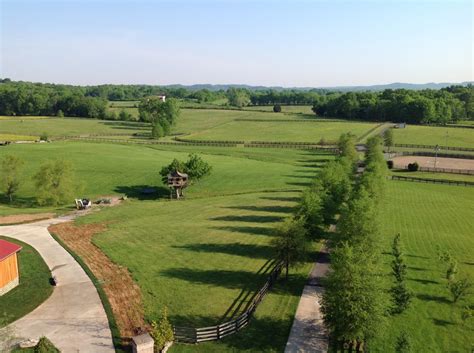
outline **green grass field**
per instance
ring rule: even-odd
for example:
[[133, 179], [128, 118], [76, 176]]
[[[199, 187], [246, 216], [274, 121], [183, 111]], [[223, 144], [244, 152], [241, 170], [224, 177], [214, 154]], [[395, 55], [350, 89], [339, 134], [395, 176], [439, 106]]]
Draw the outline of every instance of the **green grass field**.
[[227, 140], [250, 141], [266, 141], [317, 142], [324, 138], [327, 141], [336, 141], [341, 134], [348, 131], [359, 137], [377, 125], [370, 123], [326, 122], [296, 122], [260, 121], [256, 122], [252, 121], [234, 121], [211, 128], [211, 129], [192, 134], [185, 137], [190, 139], [205, 140]]
[[[436, 145], [446, 146], [446, 141], [448, 146], [465, 147], [474, 148], [474, 130], [467, 128], [434, 127], [417, 125], [407, 125], [407, 127], [403, 129], [393, 129], [394, 135], [394, 142], [397, 144], [413, 144]], [[446, 140], [446, 133], [448, 137]]]
[[[308, 105], [283, 105], [281, 107], [282, 109], [281, 113], [305, 114], [312, 115], [314, 116], [314, 112], [312, 110], [312, 106]], [[268, 105], [270, 106], [250, 106], [242, 108], [245, 110], [254, 111], [264, 111], [273, 112], [273, 105]]]
[[4, 320], [0, 321], [5, 325], [22, 317], [34, 309], [51, 295], [54, 288], [50, 285], [49, 281], [51, 274], [46, 264], [34, 248], [18, 240], [2, 236], [0, 238], [22, 246], [22, 250], [18, 253], [18, 257], [20, 278], [20, 284], [0, 298], [0, 315], [5, 315]]
[[25, 135], [5, 134], [0, 134], [0, 141], [34, 141], [40, 138], [38, 137], [40, 136]]
[[80, 118], [57, 118], [35, 119], [21, 119], [17, 118], [14, 120], [6, 120], [1, 122], [0, 129], [0, 134], [29, 135], [40, 135], [46, 132], [50, 137], [55, 136], [80, 135], [97, 134], [148, 133], [150, 129], [147, 124], [131, 122], [112, 121], [108, 121]]
[[[120, 205], [77, 219], [77, 223], [107, 222], [108, 230], [94, 237], [94, 242], [115, 262], [128, 268], [141, 288], [147, 318], [154, 319], [166, 304], [172, 323], [195, 326], [214, 325], [242, 311], [251, 296], [265, 280], [273, 254], [270, 245], [274, 228], [291, 213], [302, 189], [306, 187], [321, 166], [335, 157], [328, 154], [288, 149], [167, 145], [133, 145], [75, 142], [54, 142], [47, 144], [10, 145], [0, 149], [0, 158], [7, 153], [15, 154], [25, 161], [17, 203], [12, 205], [0, 204], [0, 215], [51, 211], [64, 212], [64, 208], [37, 208], [34, 203], [35, 188], [31, 178], [44, 160], [62, 158], [72, 161], [83, 190], [78, 196], [94, 198], [107, 195], [129, 195], [129, 200]], [[459, 261], [460, 274], [474, 280], [473, 263], [471, 259], [474, 188], [390, 181], [383, 211], [384, 251], [389, 252], [393, 234], [401, 233], [407, 255], [409, 286], [415, 294], [412, 307], [399, 317], [390, 318], [385, 334], [370, 347], [373, 352], [392, 352], [394, 340], [404, 327], [411, 333], [414, 352], [464, 352], [472, 342], [472, 322], [463, 327], [459, 322], [461, 305], [472, 304], [472, 298], [459, 304], [451, 305], [436, 254], [436, 244], [450, 249]], [[306, 115], [247, 111], [207, 109], [184, 109], [172, 132], [190, 139], [284, 141], [303, 141], [336, 140], [341, 133], [350, 131], [360, 137], [378, 124], [333, 121], [301, 122]], [[197, 345], [173, 345], [171, 352], [283, 352], [303, 286], [311, 264], [309, 260], [304, 266], [293, 272], [289, 282], [281, 281], [259, 307], [251, 325], [241, 332], [222, 341]], [[81, 119], [51, 119], [7, 120], [0, 122], [0, 134], [39, 134], [47, 131], [50, 136], [149, 132], [149, 125]], [[213, 166], [212, 174], [186, 190], [186, 200], [168, 201], [168, 189], [161, 184], [159, 170], [174, 158], [185, 159], [190, 152], [198, 153]], [[405, 175], [470, 180], [472, 176], [418, 172]], [[156, 187], [156, 195], [146, 197], [139, 192], [146, 187]], [[434, 127], [414, 127], [428, 137]], [[388, 275], [390, 256], [384, 255]], [[469, 129], [450, 128], [449, 134]], [[234, 121], [237, 119], [255, 119], [267, 121]], [[122, 103], [112, 109], [121, 109], [127, 105]], [[413, 126], [409, 126], [403, 133], [409, 132]]]
[[[412, 337], [412, 352], [468, 352], [474, 342], [473, 332], [474, 328], [473, 322], [463, 325], [460, 318], [461, 310], [464, 305], [472, 305], [473, 296], [453, 305], [444, 278], [445, 268], [440, 263], [437, 257], [437, 246], [450, 251], [457, 258], [459, 265], [459, 273], [456, 278], [467, 278], [474, 282], [474, 264], [472, 254], [474, 243], [472, 232], [474, 228], [474, 189], [469, 187], [426, 184], [398, 181], [390, 181], [388, 185], [388, 191], [383, 208], [383, 223], [382, 228], [385, 239], [384, 258], [386, 274], [390, 273], [391, 243], [395, 234], [401, 234], [407, 268], [408, 287], [413, 291], [414, 297], [411, 307], [404, 313], [390, 319], [382, 337], [370, 347], [373, 352], [392, 352], [396, 338], [403, 329]], [[387, 275], [387, 281], [392, 278]]]

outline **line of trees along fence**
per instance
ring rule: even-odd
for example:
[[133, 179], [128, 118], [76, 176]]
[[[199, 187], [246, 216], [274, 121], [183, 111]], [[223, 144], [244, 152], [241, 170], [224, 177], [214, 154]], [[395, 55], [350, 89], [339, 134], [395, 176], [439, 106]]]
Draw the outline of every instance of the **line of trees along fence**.
[[256, 309], [265, 296], [272, 287], [280, 274], [284, 265], [283, 262], [279, 262], [274, 267], [265, 283], [257, 293], [244, 312], [234, 319], [218, 325], [199, 328], [176, 326], [173, 327], [175, 341], [185, 343], [192, 343], [194, 344], [209, 341], [218, 340], [235, 333], [239, 331], [243, 328], [248, 325]]
[[[394, 147], [416, 148], [429, 149], [434, 149], [437, 147], [434, 145], [412, 144], [394, 144]], [[464, 151], [474, 152], [474, 148], [465, 147], [447, 146], [438, 146], [439, 149], [442, 150]]]
[[391, 178], [393, 180], [397, 180], [408, 181], [425, 183], [444, 184], [448, 185], [469, 186], [474, 186], [474, 182], [464, 181], [449, 180], [441, 179], [423, 178], [404, 176], [400, 176], [392, 175]]

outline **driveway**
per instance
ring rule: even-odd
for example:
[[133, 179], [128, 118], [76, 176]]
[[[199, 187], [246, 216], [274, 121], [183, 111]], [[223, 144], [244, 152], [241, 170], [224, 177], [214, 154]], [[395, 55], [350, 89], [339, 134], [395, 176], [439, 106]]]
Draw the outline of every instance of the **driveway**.
[[50, 225], [70, 220], [70, 218], [65, 218], [50, 219], [33, 223], [21, 225], [0, 227], [0, 234], [23, 241], [34, 247], [39, 253], [57, 279], [58, 283], [51, 296], [43, 303], [33, 311], [10, 325], [15, 327], [15, 335], [22, 338], [38, 338], [46, 335], [62, 352], [107, 353], [115, 352], [112, 341], [112, 337], [107, 318], [98, 294], [92, 282], [81, 267], [68, 252], [63, 249], [51, 236], [47, 229]]

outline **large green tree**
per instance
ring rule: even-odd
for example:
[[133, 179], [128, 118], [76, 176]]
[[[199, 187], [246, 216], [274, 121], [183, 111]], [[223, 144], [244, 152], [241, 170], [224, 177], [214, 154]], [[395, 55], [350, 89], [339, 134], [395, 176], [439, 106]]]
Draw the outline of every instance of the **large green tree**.
[[286, 278], [288, 278], [289, 270], [290, 267], [296, 267], [304, 262], [307, 258], [308, 242], [306, 229], [302, 220], [294, 219], [286, 221], [277, 228], [276, 237], [271, 241], [275, 249], [277, 259], [283, 261], [286, 271]]
[[36, 196], [38, 204], [55, 206], [72, 202], [76, 196], [77, 197], [76, 193], [80, 191], [80, 186], [76, 181], [72, 163], [65, 160], [56, 160], [52, 161], [47, 161], [42, 164], [38, 172], [34, 176], [37, 195]]
[[9, 199], [10, 203], [13, 202], [14, 196], [18, 190], [21, 182], [20, 171], [24, 163], [20, 158], [14, 155], [7, 155], [2, 159], [1, 166], [1, 172], [0, 170], [1, 178], [1, 183], [3, 191], [5, 196]]

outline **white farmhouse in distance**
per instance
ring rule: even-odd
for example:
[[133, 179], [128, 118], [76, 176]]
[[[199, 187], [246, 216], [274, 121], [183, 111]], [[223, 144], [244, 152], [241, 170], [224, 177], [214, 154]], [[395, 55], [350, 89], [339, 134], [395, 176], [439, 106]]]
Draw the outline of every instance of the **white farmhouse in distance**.
[[162, 102], [165, 102], [166, 100], [166, 96], [164, 95], [160, 95], [156, 96], [160, 99], [161, 99]]

